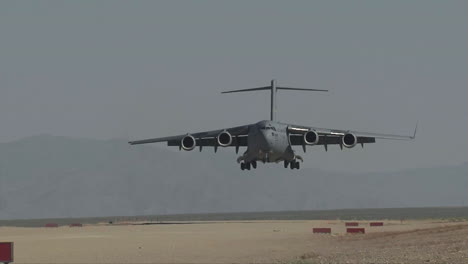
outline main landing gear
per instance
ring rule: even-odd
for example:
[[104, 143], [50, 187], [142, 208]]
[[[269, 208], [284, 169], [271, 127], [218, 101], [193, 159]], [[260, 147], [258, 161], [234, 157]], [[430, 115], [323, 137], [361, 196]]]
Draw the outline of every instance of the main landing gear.
[[294, 169], [300, 169], [300, 162], [296, 160], [294, 160], [290, 162], [289, 162], [285, 160], [284, 163], [284, 168], [287, 168], [288, 166], [288, 164], [291, 170]]
[[251, 168], [256, 169], [257, 167], [257, 162], [255, 161], [251, 161], [253, 162], [241, 162], [240, 164], [241, 170], [250, 170]]

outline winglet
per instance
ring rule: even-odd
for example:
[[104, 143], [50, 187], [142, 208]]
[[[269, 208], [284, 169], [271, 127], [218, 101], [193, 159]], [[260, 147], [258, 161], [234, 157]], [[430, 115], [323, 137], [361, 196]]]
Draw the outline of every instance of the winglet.
[[417, 133], [418, 125], [419, 121], [417, 121], [414, 132], [413, 137], [412, 135], [411, 139], [415, 139]]

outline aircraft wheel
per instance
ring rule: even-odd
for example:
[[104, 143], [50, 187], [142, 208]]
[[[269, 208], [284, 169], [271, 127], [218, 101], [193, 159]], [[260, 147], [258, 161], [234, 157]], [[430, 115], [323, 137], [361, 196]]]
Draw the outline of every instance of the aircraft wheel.
[[250, 170], [251, 168], [251, 164], [250, 163], [246, 163], [245, 166], [247, 170]]
[[257, 163], [255, 160], [251, 162], [253, 168], [256, 169], [257, 167]]
[[298, 169], [299, 171], [300, 167], [300, 162], [296, 162], [296, 169]]
[[240, 165], [242, 171], [245, 170], [245, 163], [242, 162]]
[[289, 162], [285, 160], [284, 163], [284, 168], [287, 168], [289, 164]]
[[291, 169], [299, 169], [300, 166], [298, 161], [291, 161], [290, 166]]

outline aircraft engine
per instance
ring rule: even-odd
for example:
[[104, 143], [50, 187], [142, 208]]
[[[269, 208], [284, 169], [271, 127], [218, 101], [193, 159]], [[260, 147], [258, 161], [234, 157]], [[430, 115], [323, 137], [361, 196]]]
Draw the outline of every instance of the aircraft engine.
[[196, 142], [195, 138], [191, 135], [186, 135], [181, 141], [181, 146], [183, 150], [189, 151], [193, 150], [196, 146]]
[[319, 136], [317, 132], [315, 131], [310, 130], [305, 133], [303, 138], [305, 143], [305, 144], [310, 145], [316, 145], [319, 141]]
[[342, 144], [347, 148], [352, 148], [356, 145], [358, 140], [357, 139], [356, 135], [355, 135], [351, 133], [346, 133], [342, 138]]
[[232, 135], [227, 131], [222, 131], [217, 137], [217, 142], [220, 146], [225, 147], [226, 147], [232, 144]]

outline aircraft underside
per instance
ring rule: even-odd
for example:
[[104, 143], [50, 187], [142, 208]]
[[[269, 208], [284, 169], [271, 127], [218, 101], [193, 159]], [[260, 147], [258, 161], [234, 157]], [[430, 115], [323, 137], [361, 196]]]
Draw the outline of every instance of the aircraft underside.
[[277, 153], [271, 152], [262, 152], [255, 155], [249, 155], [249, 149], [243, 155], [238, 157], [237, 161], [240, 165], [241, 170], [245, 170], [256, 169], [259, 162], [264, 163], [262, 164], [269, 163], [278, 163], [283, 162], [285, 168], [296, 169], [300, 169], [300, 162], [303, 162], [303, 157], [296, 155], [292, 152]]

